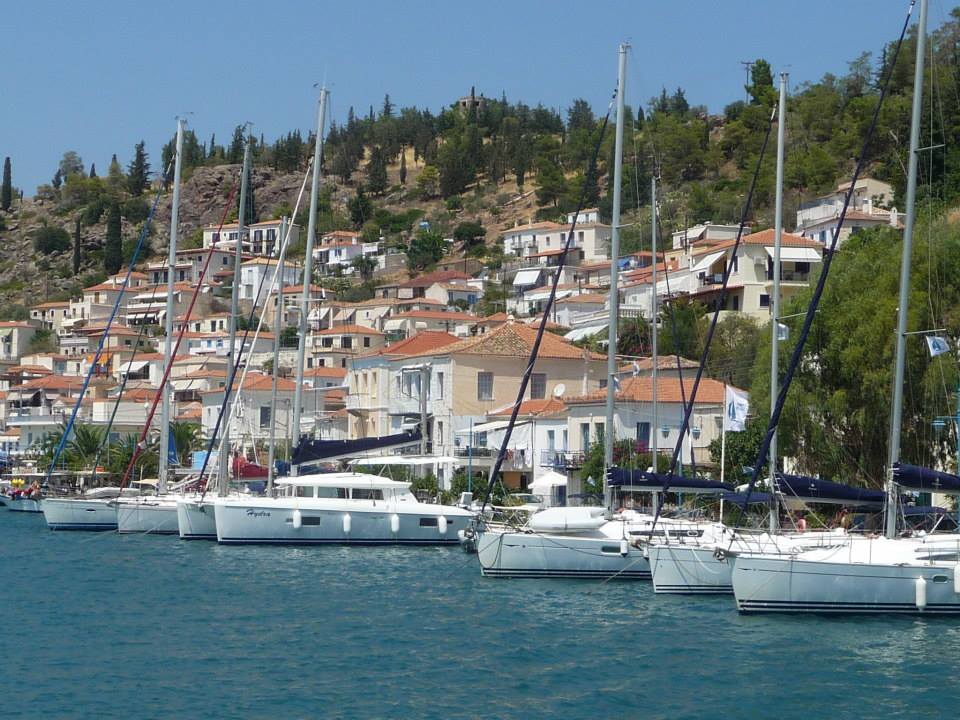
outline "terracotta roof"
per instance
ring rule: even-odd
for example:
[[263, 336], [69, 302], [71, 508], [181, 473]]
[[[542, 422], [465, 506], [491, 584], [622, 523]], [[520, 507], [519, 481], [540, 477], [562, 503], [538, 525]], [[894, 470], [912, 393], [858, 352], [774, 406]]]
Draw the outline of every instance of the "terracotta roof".
[[[750, 245], [772, 246], [775, 242], [775, 232], [772, 228], [741, 237], [741, 244]], [[781, 247], [798, 247], [823, 248], [822, 243], [790, 233], [782, 233], [781, 242]], [[691, 254], [695, 257], [734, 247], [736, 243], [735, 238], [707, 246]]]
[[345, 368], [329, 367], [316, 367], [304, 370], [304, 378], [323, 377], [334, 378], [341, 379], [345, 377], [347, 372]]
[[531, 223], [513, 227], [506, 229], [501, 232], [501, 236], [512, 234], [518, 232], [538, 230], [559, 230], [564, 228], [567, 226], [551, 221], [545, 221], [543, 222]]
[[557, 304], [566, 303], [577, 303], [600, 304], [605, 304], [608, 299], [608, 296], [599, 294], [582, 294], [578, 295], [569, 296], [556, 300]]
[[19, 373], [30, 373], [46, 375], [52, 375], [53, 371], [43, 366], [35, 365], [20, 365], [9, 368], [7, 372], [12, 374]]
[[422, 310], [416, 310], [414, 311], [408, 311], [392, 315], [389, 319], [403, 319], [407, 318], [416, 319], [431, 319], [443, 321], [460, 322], [474, 322], [477, 320], [476, 316], [461, 312]]
[[34, 326], [29, 324], [29, 323], [17, 321], [0, 321], [0, 328], [33, 328]]
[[63, 307], [68, 307], [71, 303], [68, 301], [52, 301], [33, 306], [32, 309], [45, 309]]
[[[677, 355], [659, 355], [657, 361], [657, 366], [658, 370], [676, 370], [677, 366]], [[653, 366], [653, 357], [636, 358], [637, 369], [641, 371], [652, 370]], [[692, 360], [680, 357], [680, 365], [682, 369], [695, 368], [699, 368], [699, 363]], [[633, 362], [619, 367], [619, 372], [633, 372], [635, 368]]]
[[[637, 376], [621, 379], [620, 388], [615, 395], [617, 402], [652, 402], [652, 377]], [[725, 398], [725, 384], [719, 381], [702, 377], [696, 397], [696, 404], [723, 405]], [[657, 389], [658, 402], [681, 403], [682, 397], [680, 378], [667, 376], [658, 378]], [[604, 388], [585, 395], [566, 399], [567, 405], [601, 403], [606, 401], [608, 391]], [[684, 389], [688, 398], [691, 389], [690, 382], [685, 382]]]
[[[243, 383], [242, 391], [272, 391], [273, 376], [259, 373], [249, 373]], [[277, 386], [278, 392], [293, 392], [296, 386], [295, 382], [289, 379], [280, 377], [277, 382]], [[215, 390], [205, 391], [201, 394], [222, 393], [225, 388], [220, 388]], [[240, 383], [238, 379], [234, 384], [233, 389], [234, 392], [240, 390]]]
[[[310, 293], [326, 294], [332, 297], [336, 294], [334, 290], [326, 288], [320, 285], [311, 284], [310, 289]], [[303, 292], [303, 284], [286, 286], [282, 289], [284, 294], [299, 294]]]
[[345, 230], [335, 230], [323, 234], [321, 237], [323, 238], [328, 237], [360, 237], [361, 233], [357, 231]]
[[477, 324], [505, 323], [511, 318], [506, 312], [499, 312], [491, 315], [479, 318]]
[[227, 372], [226, 368], [221, 369], [215, 368], [205, 369], [201, 368], [190, 372], [173, 379], [173, 380], [190, 379], [221, 378], [227, 378]]
[[202, 407], [198, 404], [192, 404], [193, 406], [185, 408], [181, 413], [176, 416], [176, 419], [181, 420], [200, 420], [202, 417]]
[[[526, 255], [525, 257], [529, 258], [548, 257], [561, 255], [565, 252], [565, 248], [561, 247], [559, 248], [551, 249], [531, 254]], [[577, 250], [578, 248], [571, 247], [571, 251]]]
[[83, 384], [84, 378], [73, 376], [50, 375], [32, 379], [20, 385], [13, 388], [13, 390], [28, 389], [72, 390], [73, 389], [79, 389]]
[[[518, 322], [507, 322], [485, 333], [438, 349], [410, 354], [419, 356], [426, 355], [446, 355], [461, 354], [527, 358], [530, 354], [537, 331], [533, 328]], [[585, 351], [550, 333], [544, 333], [540, 347], [539, 358], [547, 358], [583, 360]], [[595, 353], [587, 353], [587, 357], [600, 360], [606, 356]]]
[[414, 355], [435, 350], [460, 342], [459, 338], [444, 332], [434, 331], [421, 331], [401, 341], [395, 342], [369, 355], [402, 356]]
[[[525, 416], [545, 416], [558, 415], [564, 413], [567, 409], [566, 404], [561, 400], [552, 397], [547, 399], [527, 400], [522, 402], [519, 409], [518, 417]], [[502, 408], [487, 413], [488, 416], [508, 416], [512, 413], [513, 405], [509, 405]]]
[[384, 333], [369, 327], [353, 324], [333, 327], [316, 332], [315, 334], [320, 336], [329, 335], [358, 334], [383, 335]]
[[397, 287], [404, 288], [428, 287], [433, 284], [439, 282], [446, 282], [457, 279], [471, 279], [471, 275], [455, 270], [437, 271], [416, 277], [399, 284]]

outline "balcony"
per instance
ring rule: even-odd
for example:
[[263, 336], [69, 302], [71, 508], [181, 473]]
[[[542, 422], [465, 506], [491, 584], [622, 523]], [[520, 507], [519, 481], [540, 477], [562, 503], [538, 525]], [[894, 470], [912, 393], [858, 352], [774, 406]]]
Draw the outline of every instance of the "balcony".
[[472, 447], [472, 452], [470, 446], [457, 446], [454, 450], [454, 456], [457, 457], [467, 458], [471, 457], [475, 458], [494, 458], [498, 449], [487, 447]]
[[563, 450], [543, 450], [541, 453], [540, 465], [544, 467], [551, 467], [559, 471], [575, 470], [581, 468], [584, 462], [584, 453], [580, 452], [574, 452]]

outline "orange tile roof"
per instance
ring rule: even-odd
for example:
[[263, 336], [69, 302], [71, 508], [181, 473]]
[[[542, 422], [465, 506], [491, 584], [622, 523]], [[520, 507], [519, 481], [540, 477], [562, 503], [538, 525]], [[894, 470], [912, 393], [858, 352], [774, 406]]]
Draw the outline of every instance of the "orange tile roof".
[[[567, 409], [566, 403], [561, 400], [552, 397], [547, 399], [527, 400], [522, 402], [519, 409], [518, 417], [529, 416], [545, 416], [558, 415], [564, 413]], [[487, 413], [488, 416], [510, 416], [514, 405], [509, 405], [499, 409]]]
[[32, 379], [13, 388], [14, 390], [25, 389], [73, 390], [78, 389], [83, 385], [84, 379], [80, 377], [72, 376], [51, 375]]
[[388, 346], [370, 354], [400, 357], [419, 354], [437, 349], [460, 342], [459, 338], [444, 332], [436, 331], [421, 331], [403, 340], [393, 343]]
[[[273, 376], [259, 373], [249, 373], [243, 383], [242, 391], [272, 391]], [[277, 386], [278, 392], [293, 392], [296, 386], [295, 382], [287, 378], [279, 377], [277, 380]], [[215, 390], [207, 391], [201, 394], [222, 393], [225, 388], [220, 388]], [[236, 380], [233, 387], [233, 392], [240, 390], [240, 381]]]
[[398, 288], [405, 288], [428, 287], [433, 284], [439, 282], [447, 282], [451, 280], [460, 279], [466, 280], [471, 279], [471, 275], [455, 270], [450, 270], [446, 271], [437, 271], [418, 276], [399, 284]]
[[341, 379], [345, 377], [347, 372], [345, 368], [329, 367], [324, 366], [311, 368], [304, 371], [304, 377], [312, 378], [313, 377], [325, 377]]
[[0, 321], [0, 328], [33, 328], [34, 326], [29, 324], [29, 323], [17, 321]]
[[403, 319], [407, 318], [416, 319], [430, 319], [455, 322], [475, 322], [478, 318], [473, 315], [461, 312], [447, 311], [417, 310], [413, 311], [408, 311], [392, 315], [390, 319]]
[[52, 375], [53, 371], [43, 366], [35, 365], [22, 365], [9, 368], [7, 372], [12, 374], [19, 373], [31, 373], [47, 375]]
[[333, 327], [316, 332], [315, 335], [332, 335], [355, 334], [384, 335], [384, 333], [369, 327], [353, 324]]
[[63, 307], [68, 307], [71, 303], [68, 301], [52, 301], [50, 302], [46, 302], [32, 307], [32, 309], [45, 309]]
[[477, 324], [482, 324], [503, 323], [508, 321], [511, 317], [505, 312], [498, 312], [491, 315], [479, 318]]
[[542, 221], [544, 222], [530, 223], [513, 227], [504, 230], [499, 234], [503, 235], [507, 235], [518, 232], [537, 230], [558, 230], [563, 229], [567, 226], [551, 221]]
[[[658, 370], [676, 370], [677, 366], [677, 355], [658, 355], [657, 366]], [[635, 361], [640, 371], [652, 370], [653, 366], [653, 357], [645, 357], [643, 358], [637, 358]], [[693, 368], [699, 368], [699, 362], [680, 357], [680, 365], [682, 369]], [[635, 368], [633, 362], [619, 367], [619, 372], [632, 372]]]
[[556, 300], [557, 304], [566, 303], [577, 303], [600, 304], [604, 304], [608, 300], [608, 296], [600, 294], [582, 294], [578, 295], [569, 296]]
[[[771, 229], [761, 231], [743, 236], [740, 244], [771, 246], [775, 243], [775, 231]], [[822, 243], [797, 235], [789, 233], [781, 233], [781, 247], [798, 247], [823, 248]], [[730, 239], [707, 246], [691, 254], [695, 257], [734, 247], [736, 243], [736, 239]]]
[[[507, 322], [485, 333], [438, 349], [415, 353], [410, 356], [465, 354], [525, 358], [529, 356], [538, 330], [519, 322]], [[540, 347], [539, 358], [583, 360], [585, 352], [588, 358], [601, 359], [606, 356], [585, 351], [551, 333], [544, 333]]]
[[[620, 388], [615, 397], [618, 402], [653, 402], [652, 377], [637, 376], [621, 379]], [[725, 383], [708, 378], [702, 378], [696, 397], [696, 404], [723, 405], [725, 398]], [[679, 378], [667, 376], [658, 378], [657, 389], [658, 402], [675, 403], [682, 403], [681, 383]], [[600, 403], [606, 401], [608, 391], [604, 388], [585, 395], [566, 399], [567, 405]], [[692, 388], [689, 382], [685, 382], [684, 390], [688, 399]]]

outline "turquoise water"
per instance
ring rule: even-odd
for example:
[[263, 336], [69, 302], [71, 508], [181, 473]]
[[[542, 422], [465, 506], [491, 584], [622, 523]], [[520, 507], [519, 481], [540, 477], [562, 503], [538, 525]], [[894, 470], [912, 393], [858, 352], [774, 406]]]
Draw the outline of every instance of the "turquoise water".
[[960, 705], [960, 622], [951, 619], [768, 617], [739, 617], [730, 598], [655, 597], [649, 584], [481, 579], [475, 558], [449, 548], [319, 548], [227, 547], [172, 538], [49, 532], [42, 517], [0, 511], [0, 609], [4, 615], [0, 646], [6, 678], [0, 701], [0, 717], [87, 718], [515, 718], [952, 717]]

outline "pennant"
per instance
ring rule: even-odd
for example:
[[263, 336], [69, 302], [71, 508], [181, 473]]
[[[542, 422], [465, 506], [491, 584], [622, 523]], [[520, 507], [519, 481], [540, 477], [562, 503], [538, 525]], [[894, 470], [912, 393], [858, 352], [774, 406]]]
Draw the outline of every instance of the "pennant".
[[936, 357], [950, 351], [950, 347], [947, 338], [936, 336], [926, 336], [926, 340], [931, 357]]
[[725, 398], [723, 427], [724, 431], [744, 431], [749, 407], [748, 394], [729, 385], [725, 387]]

